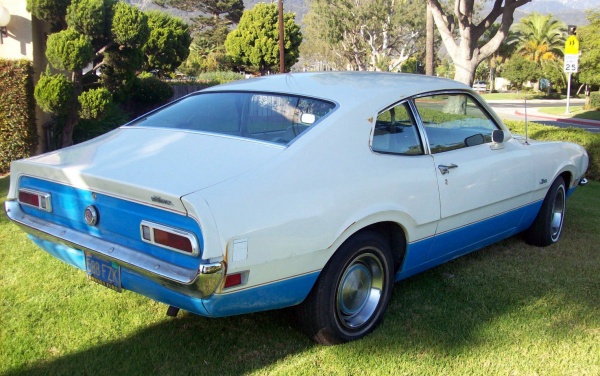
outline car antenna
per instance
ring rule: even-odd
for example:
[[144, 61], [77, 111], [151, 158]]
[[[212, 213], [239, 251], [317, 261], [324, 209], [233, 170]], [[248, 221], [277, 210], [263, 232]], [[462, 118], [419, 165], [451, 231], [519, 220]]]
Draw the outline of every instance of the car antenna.
[[525, 123], [525, 145], [529, 145], [528, 140], [528, 126], [527, 107], [527, 99], [525, 96], [524, 101], [524, 105]]

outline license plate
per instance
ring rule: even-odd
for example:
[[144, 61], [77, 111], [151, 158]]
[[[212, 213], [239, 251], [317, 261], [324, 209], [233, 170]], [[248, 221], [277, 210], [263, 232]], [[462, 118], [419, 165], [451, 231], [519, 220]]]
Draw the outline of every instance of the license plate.
[[121, 293], [121, 281], [120, 266], [111, 261], [97, 257], [90, 253], [85, 252], [85, 261], [88, 278], [106, 287]]

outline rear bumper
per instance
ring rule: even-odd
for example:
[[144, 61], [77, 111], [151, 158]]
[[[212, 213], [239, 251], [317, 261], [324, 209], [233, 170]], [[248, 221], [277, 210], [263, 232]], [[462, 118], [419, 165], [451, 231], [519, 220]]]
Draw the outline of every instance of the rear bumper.
[[28, 215], [22, 211], [18, 202], [13, 199], [5, 202], [5, 209], [7, 216], [27, 233], [39, 239], [78, 250], [85, 251], [110, 260], [135, 273], [155, 284], [192, 298], [205, 298], [213, 294], [222, 281], [225, 271], [225, 262], [207, 263], [190, 269], [175, 265], [126, 247], [103, 240], [87, 234]]

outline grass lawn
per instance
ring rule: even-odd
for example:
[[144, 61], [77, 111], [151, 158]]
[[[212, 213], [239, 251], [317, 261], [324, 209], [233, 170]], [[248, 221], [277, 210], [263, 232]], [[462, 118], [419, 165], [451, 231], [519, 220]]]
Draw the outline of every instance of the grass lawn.
[[[481, 96], [486, 100], [516, 100], [529, 99], [527, 100], [534, 99], [549, 99], [543, 95], [545, 94], [539, 92], [535, 93], [529, 92], [504, 92], [500, 93], [486, 93]], [[565, 99], [567, 97], [561, 94], [561, 99]], [[555, 97], [551, 99], [556, 99]]]
[[[600, 183], [592, 182], [576, 192], [568, 202], [567, 215], [563, 236], [559, 244], [546, 248], [529, 247], [517, 236], [396, 284], [388, 312], [381, 326], [372, 334], [360, 341], [333, 347], [317, 346], [296, 330], [284, 310], [219, 319], [209, 319], [185, 313], [174, 319], [165, 316], [166, 306], [129, 292], [117, 293], [87, 280], [84, 273], [62, 263], [34, 246], [20, 230], [8, 221], [3, 211], [0, 217], [0, 375], [88, 374], [93, 375], [292, 374], [507, 375], [599, 375], [600, 369]], [[4, 202], [9, 180], [0, 178], [0, 204]]]
[[600, 121], [600, 111], [584, 110], [583, 111], [582, 106], [570, 106], [570, 113], [565, 115], [566, 106], [558, 106], [556, 107], [541, 107], [539, 110], [540, 113], [563, 116], [571, 118], [587, 119]]

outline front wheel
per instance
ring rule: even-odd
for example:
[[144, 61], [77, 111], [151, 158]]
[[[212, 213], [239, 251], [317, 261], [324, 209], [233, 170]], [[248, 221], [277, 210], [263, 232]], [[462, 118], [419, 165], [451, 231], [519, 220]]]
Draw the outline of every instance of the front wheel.
[[544, 200], [539, 213], [531, 227], [525, 233], [526, 239], [529, 244], [542, 247], [556, 243], [559, 239], [562, 232], [566, 206], [566, 186], [562, 177], [558, 177], [553, 183], [548, 192]]
[[393, 262], [388, 243], [379, 234], [371, 232], [363, 232], [352, 237], [341, 246], [325, 267], [308, 297], [298, 308], [298, 315], [303, 328], [311, 338], [320, 343], [330, 345], [359, 339], [372, 331], [381, 320], [389, 302], [393, 285]]

